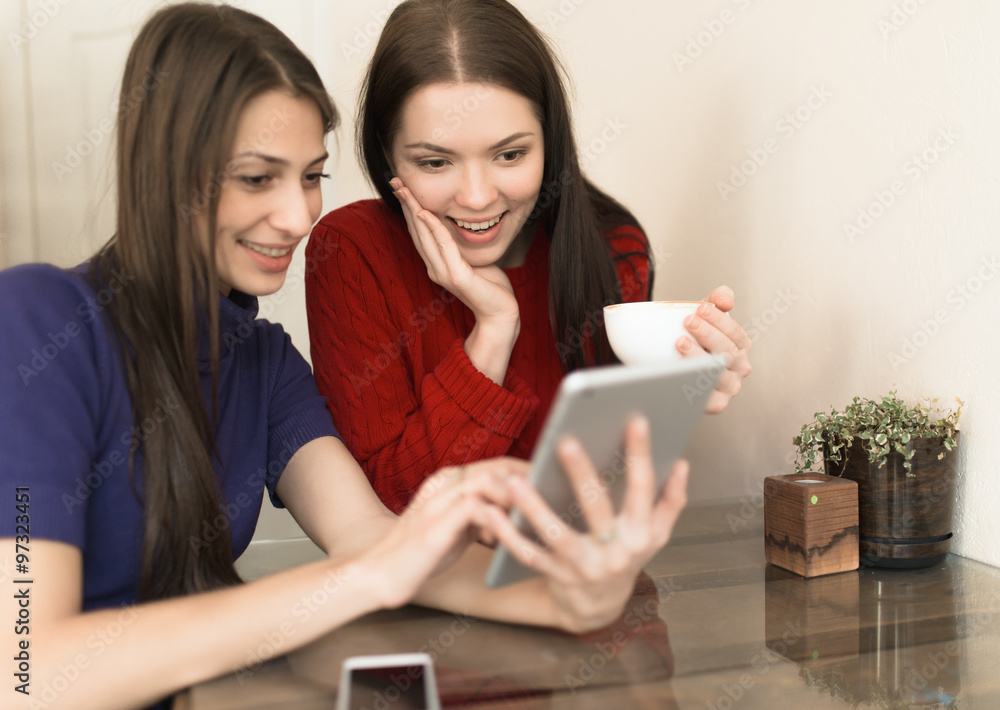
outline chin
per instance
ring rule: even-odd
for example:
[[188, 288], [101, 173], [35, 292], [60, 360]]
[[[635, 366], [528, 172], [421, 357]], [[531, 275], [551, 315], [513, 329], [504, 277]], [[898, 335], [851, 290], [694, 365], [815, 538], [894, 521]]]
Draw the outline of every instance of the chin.
[[280, 279], [263, 279], [234, 284], [234, 289], [254, 297], [264, 297], [272, 295], [279, 291], [284, 284], [286, 275], [282, 274]]

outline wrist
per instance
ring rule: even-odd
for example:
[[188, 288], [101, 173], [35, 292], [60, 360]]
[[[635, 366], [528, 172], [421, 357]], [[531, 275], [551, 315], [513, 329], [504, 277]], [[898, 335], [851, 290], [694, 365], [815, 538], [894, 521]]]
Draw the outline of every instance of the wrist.
[[520, 325], [519, 316], [511, 320], [503, 320], [477, 321], [464, 344], [464, 349], [473, 365], [481, 372], [501, 386], [506, 378], [506, 373], [513, 347], [519, 333]]
[[397, 600], [398, 592], [398, 585], [394, 585], [391, 573], [370, 559], [370, 555], [363, 554], [349, 559], [331, 560], [323, 582], [314, 593], [314, 597], [328, 595], [331, 599], [351, 588], [355, 593], [352, 605], [358, 616], [384, 609], [398, 607], [408, 600]]

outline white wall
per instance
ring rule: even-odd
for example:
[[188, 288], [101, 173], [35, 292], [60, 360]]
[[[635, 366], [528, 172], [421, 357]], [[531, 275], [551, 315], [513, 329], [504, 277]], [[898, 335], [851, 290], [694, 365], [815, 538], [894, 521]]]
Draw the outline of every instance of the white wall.
[[[761, 479], [790, 470], [791, 438], [814, 411], [844, 406], [855, 394], [875, 397], [894, 389], [907, 399], [923, 396], [965, 399], [956, 551], [1000, 566], [1000, 519], [990, 506], [1000, 493], [991, 459], [1000, 455], [1000, 439], [989, 439], [1000, 409], [1000, 385], [992, 365], [1000, 291], [996, 273], [1000, 247], [989, 232], [1000, 229], [995, 128], [1000, 111], [1000, 6], [987, 0], [842, 0], [836, 3], [783, 0], [515, 0], [553, 39], [575, 80], [577, 128], [592, 178], [635, 210], [657, 248], [657, 298], [697, 298], [724, 282], [738, 294], [735, 316], [754, 335], [753, 374], [727, 412], [704, 423], [692, 448], [692, 498], [744, 496], [748, 515], [759, 515]], [[345, 117], [327, 208], [370, 194], [354, 163], [351, 116], [359, 77], [383, 18], [396, 0], [338, 0], [334, 2], [240, 3], [277, 21], [314, 59]], [[264, 311], [284, 323], [301, 349], [308, 352], [301, 280], [296, 278]], [[14, 244], [24, 233], [12, 234], [10, 208], [23, 186], [10, 178], [9, 141], [3, 145], [4, 181], [11, 263], [30, 250]], [[1, 122], [12, 110], [6, 58], [0, 64]], [[47, 60], [35, 53], [35, 69]]]

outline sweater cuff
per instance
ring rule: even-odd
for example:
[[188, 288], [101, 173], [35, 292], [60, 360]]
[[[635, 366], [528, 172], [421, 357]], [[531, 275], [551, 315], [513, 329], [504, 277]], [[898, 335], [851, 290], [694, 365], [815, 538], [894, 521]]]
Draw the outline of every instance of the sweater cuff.
[[435, 375], [443, 389], [469, 417], [488, 430], [503, 437], [515, 438], [519, 435], [527, 420], [538, 407], [539, 400], [524, 380], [509, 368], [502, 388], [474, 367], [464, 349], [464, 341], [457, 338], [435, 370]]

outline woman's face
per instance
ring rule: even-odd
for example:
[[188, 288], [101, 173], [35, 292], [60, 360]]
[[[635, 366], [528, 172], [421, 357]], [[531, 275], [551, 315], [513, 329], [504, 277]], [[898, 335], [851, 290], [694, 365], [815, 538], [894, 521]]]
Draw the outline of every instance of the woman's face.
[[522, 229], [540, 193], [544, 163], [542, 127], [528, 99], [500, 86], [479, 83], [436, 83], [419, 88], [405, 102], [389, 160], [393, 170], [424, 208], [434, 213], [451, 231], [463, 257], [471, 266], [497, 265], [510, 268], [522, 264], [530, 244], [531, 232]]
[[294, 97], [284, 90], [273, 90], [256, 97], [248, 103], [239, 119], [234, 143], [225, 175], [221, 183], [217, 214], [215, 257], [220, 286], [226, 294], [233, 288], [251, 295], [260, 296], [276, 292], [282, 285], [296, 246], [308, 235], [322, 208], [320, 185], [323, 164], [328, 156], [325, 148], [322, 116], [314, 101], [305, 97]]

